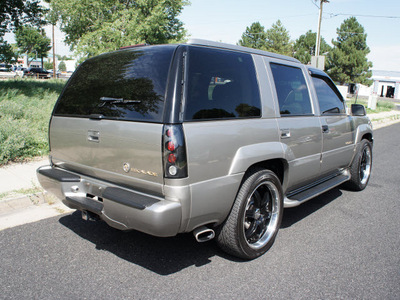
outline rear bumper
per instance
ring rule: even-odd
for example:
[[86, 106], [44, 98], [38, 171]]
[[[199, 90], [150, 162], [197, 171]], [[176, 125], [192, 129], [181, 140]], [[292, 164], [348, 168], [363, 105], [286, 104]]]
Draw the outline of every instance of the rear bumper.
[[37, 176], [39, 181], [43, 188], [57, 197], [62, 200], [64, 204], [71, 208], [95, 213], [102, 219], [111, 226], [123, 230], [128, 230], [133, 229], [147, 233], [156, 236], [164, 237], [176, 235], [179, 231], [182, 219], [182, 209], [180, 201], [174, 201], [124, 188], [113, 184], [85, 176], [49, 166], [44, 166], [37, 169]]

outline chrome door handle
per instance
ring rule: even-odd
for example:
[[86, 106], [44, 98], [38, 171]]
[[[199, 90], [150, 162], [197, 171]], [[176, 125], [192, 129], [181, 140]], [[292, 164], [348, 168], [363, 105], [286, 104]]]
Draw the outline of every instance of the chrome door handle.
[[100, 137], [100, 132], [98, 131], [89, 130], [87, 134], [87, 137], [88, 141], [93, 142], [99, 143]]
[[324, 133], [328, 133], [329, 131], [329, 126], [327, 125], [323, 125], [322, 128], [322, 132]]
[[281, 138], [290, 138], [291, 136], [290, 130], [288, 129], [281, 129]]

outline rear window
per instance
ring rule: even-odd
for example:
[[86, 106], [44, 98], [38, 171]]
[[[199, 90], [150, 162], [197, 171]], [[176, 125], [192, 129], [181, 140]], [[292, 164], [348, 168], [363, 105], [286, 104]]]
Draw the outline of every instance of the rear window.
[[147, 121], [154, 122], [161, 122], [163, 113], [165, 93], [169, 69], [176, 46], [157, 46], [123, 50], [100, 55], [84, 62], [73, 75], [55, 107], [54, 114], [58, 116], [83, 117], [100, 116], [106, 119]]
[[250, 54], [214, 49], [195, 47], [190, 47], [189, 51], [186, 99], [185, 121], [198, 120], [248, 118], [261, 116], [261, 109], [260, 98], [253, 60]]

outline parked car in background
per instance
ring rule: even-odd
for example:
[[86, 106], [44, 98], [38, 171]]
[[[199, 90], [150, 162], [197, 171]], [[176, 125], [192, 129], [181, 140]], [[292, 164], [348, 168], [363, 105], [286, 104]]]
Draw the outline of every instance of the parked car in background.
[[[61, 72], [57, 70], [56, 73], [56, 78], [60, 78], [61, 76]], [[50, 69], [48, 71], [50, 75], [51, 78], [55, 77], [53, 75], [53, 71], [54, 70]]]
[[29, 77], [40, 78], [46, 79], [51, 77], [51, 76], [50, 72], [43, 68], [30, 67], [25, 70], [25, 74], [24, 75]]
[[0, 65], [0, 78], [16, 78], [18, 76], [16, 72], [12, 71], [11, 68], [1, 67]]
[[20, 78], [24, 77], [25, 71], [27, 69], [21, 66], [14, 66], [13, 68], [12, 66], [12, 71], [16, 73], [18, 77], [22, 77]]

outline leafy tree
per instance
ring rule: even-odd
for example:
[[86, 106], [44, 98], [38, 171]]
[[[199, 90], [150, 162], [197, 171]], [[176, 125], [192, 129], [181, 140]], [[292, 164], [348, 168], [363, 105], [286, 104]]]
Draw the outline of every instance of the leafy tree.
[[[294, 53], [294, 57], [300, 61], [305, 64], [309, 64], [311, 61], [311, 56], [315, 56], [316, 38], [316, 34], [310, 30], [305, 34], [301, 35], [296, 41], [293, 47]], [[325, 53], [330, 51], [331, 47], [327, 44], [323, 38], [321, 38], [321, 45], [320, 43], [321, 48], [320, 49], [321, 53]]]
[[290, 56], [292, 56], [292, 44], [290, 40], [289, 32], [286, 29], [282, 24], [279, 19], [275, 24], [273, 24], [271, 28], [266, 31], [266, 50], [272, 52]]
[[1, 0], [0, 3], [0, 61], [11, 63], [16, 61], [16, 55], [11, 47], [4, 39], [5, 32], [6, 33], [14, 31], [24, 25], [41, 26], [45, 24], [44, 17], [45, 11], [47, 10], [40, 5], [40, 0]]
[[336, 81], [342, 84], [347, 83], [359, 83], [369, 85], [373, 83], [369, 78], [373, 75], [369, 68], [372, 68], [372, 62], [368, 61], [366, 56], [370, 51], [366, 43], [366, 39], [367, 35], [364, 31], [363, 26], [359, 23], [355, 17], [351, 17], [346, 19], [337, 30], [338, 35], [336, 41], [333, 40], [334, 47], [328, 56], [327, 71], [334, 81]]
[[63, 72], [64, 72], [68, 69], [66, 69], [66, 65], [64, 61], [61, 61], [58, 66], [58, 69]]
[[16, 62], [17, 60], [16, 56], [18, 55], [13, 51], [13, 50], [12, 46], [5, 41], [4, 42], [2, 37], [0, 37], [0, 62], [3, 62], [7, 64], [12, 64]]
[[44, 68], [48, 70], [53, 69], [53, 63], [48, 61], [47, 61], [45, 62], [44, 63]]
[[135, 1], [129, 0], [51, 0], [50, 5], [53, 15], [57, 15], [61, 24], [61, 30], [66, 34], [66, 43], [80, 55], [85, 58], [93, 56], [104, 52], [115, 50], [123, 46], [144, 43], [153, 44], [168, 43], [181, 40], [185, 37], [185, 33], [182, 22], [176, 18], [181, 13], [183, 6], [189, 3], [187, 0], [139, 0]]
[[[43, 64], [43, 58], [47, 56], [48, 52], [51, 48], [50, 44], [51, 40], [45, 35], [44, 30], [39, 30], [34, 28], [30, 26], [25, 26], [16, 30], [15, 35], [16, 41], [19, 48], [22, 53], [27, 53], [29, 58], [31, 56], [31, 61], [37, 56], [42, 59], [42, 66]], [[28, 61], [28, 66], [30, 63]]]
[[263, 26], [258, 22], [253, 22], [250, 27], [246, 27], [246, 29], [238, 43], [239, 45], [251, 48], [265, 50], [266, 48], [266, 34], [264, 26]]

